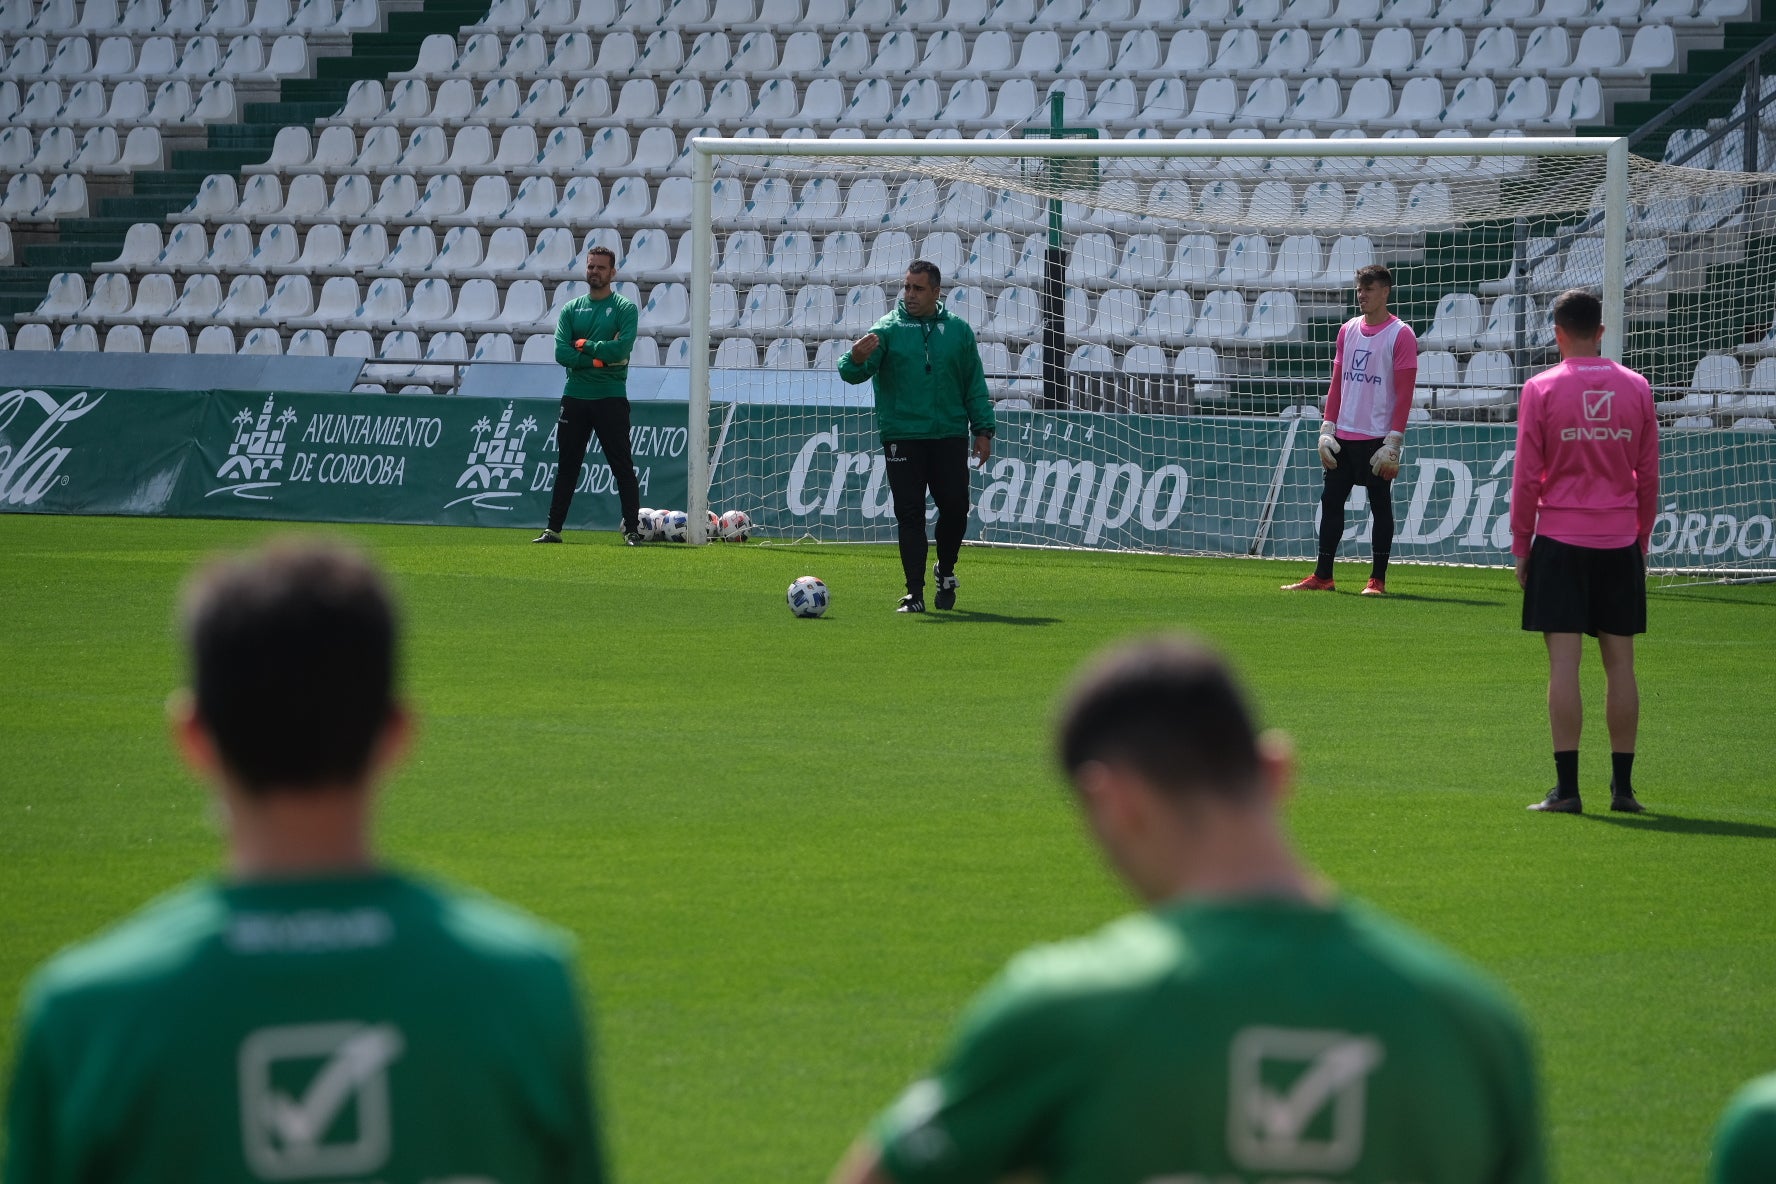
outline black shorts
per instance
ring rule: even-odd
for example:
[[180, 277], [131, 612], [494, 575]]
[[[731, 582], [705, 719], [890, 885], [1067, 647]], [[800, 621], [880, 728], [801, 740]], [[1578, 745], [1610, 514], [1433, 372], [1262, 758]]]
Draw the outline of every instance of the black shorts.
[[1646, 632], [1647, 610], [1644, 556], [1637, 544], [1611, 549], [1587, 548], [1538, 535], [1533, 541], [1524, 593], [1521, 629], [1528, 631], [1632, 636]]

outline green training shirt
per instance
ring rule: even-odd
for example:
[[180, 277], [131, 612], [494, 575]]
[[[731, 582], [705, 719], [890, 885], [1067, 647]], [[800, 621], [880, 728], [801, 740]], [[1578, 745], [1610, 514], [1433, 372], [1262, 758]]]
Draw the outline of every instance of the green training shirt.
[[28, 986], [8, 1111], [7, 1184], [347, 1181], [599, 1184], [604, 1175], [588, 1080], [588, 1050], [566, 936], [496, 901], [383, 873], [351, 878], [233, 885], [200, 881], [161, 899], [102, 935], [53, 958]]
[[1752, 1081], [1737, 1094], [1724, 1114], [1716, 1134], [1709, 1174], [1710, 1184], [1769, 1184], [1776, 1179], [1776, 1073]]
[[[636, 304], [614, 291], [609, 296], [596, 300], [585, 294], [564, 305], [558, 319], [555, 341], [555, 358], [566, 370], [564, 395], [590, 399], [626, 396], [627, 369], [637, 335], [638, 315]], [[573, 343], [584, 338], [587, 343], [585, 350], [576, 350]]]
[[854, 385], [872, 381], [879, 429], [883, 441], [943, 439], [996, 433], [996, 421], [975, 336], [967, 322], [940, 303], [932, 317], [918, 319], [907, 313], [903, 301], [871, 327], [880, 344], [861, 364], [852, 362], [848, 349], [840, 354], [837, 366], [842, 381]]
[[1030, 1172], [1053, 1184], [1535, 1184], [1546, 1179], [1532, 1057], [1525, 1029], [1513, 1010], [1481, 975], [1427, 941], [1360, 905], [1321, 907], [1268, 901], [1184, 904], [1122, 920], [1081, 941], [1027, 951], [975, 1002], [947, 1059], [933, 1078], [913, 1086], [873, 1129], [885, 1172], [902, 1184], [963, 1184]]

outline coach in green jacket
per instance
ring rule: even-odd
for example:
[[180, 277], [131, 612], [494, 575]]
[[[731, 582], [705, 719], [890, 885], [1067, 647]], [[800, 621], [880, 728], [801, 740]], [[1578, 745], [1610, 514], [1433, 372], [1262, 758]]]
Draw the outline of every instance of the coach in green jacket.
[[923, 613], [927, 489], [937, 507], [935, 584], [937, 609], [953, 609], [958, 585], [955, 569], [969, 514], [969, 435], [973, 436], [973, 455], [983, 466], [990, 455], [996, 425], [975, 337], [969, 325], [941, 305], [941, 271], [929, 261], [916, 260], [908, 267], [900, 303], [839, 359], [840, 378], [853, 385], [872, 380], [907, 590], [896, 611]]
[[638, 532], [640, 497], [631, 444], [631, 408], [626, 392], [628, 365], [637, 334], [638, 311], [634, 303], [614, 290], [615, 254], [609, 247], [594, 246], [586, 254], [587, 293], [565, 304], [558, 318], [554, 352], [566, 375], [556, 435], [558, 462], [546, 528], [533, 542], [559, 543], [592, 436], [596, 433], [619, 497], [622, 536], [628, 545], [639, 545], [643, 539]]

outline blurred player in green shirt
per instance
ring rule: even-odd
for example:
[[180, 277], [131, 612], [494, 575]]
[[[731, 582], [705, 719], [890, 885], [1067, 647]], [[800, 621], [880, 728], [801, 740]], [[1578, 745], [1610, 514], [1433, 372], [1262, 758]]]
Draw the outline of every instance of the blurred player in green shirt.
[[7, 1184], [346, 1180], [600, 1183], [604, 1177], [587, 1071], [588, 1049], [567, 936], [498, 902], [386, 870], [371, 852], [370, 816], [375, 787], [405, 748], [409, 722], [394, 690], [396, 627], [393, 605], [376, 571], [355, 553], [310, 544], [284, 546], [210, 568], [188, 588], [184, 617], [193, 686], [174, 706], [174, 737], [191, 766], [214, 787], [228, 846], [226, 875], [186, 886], [45, 965], [28, 986], [8, 1108]]
[[1277, 817], [1291, 774], [1285, 741], [1256, 735], [1242, 695], [1219, 659], [1185, 642], [1159, 641], [1130, 646], [1101, 659], [1074, 687], [1060, 723], [1060, 755], [1092, 832], [1117, 872], [1151, 908], [1079, 940], [1019, 955], [973, 1005], [941, 1066], [881, 1117], [836, 1173], [838, 1184], [959, 1184], [1028, 1177], [1059, 1184], [1537, 1184], [1545, 1179], [1536, 1076], [1525, 1028], [1510, 1004], [1477, 970], [1371, 909], [1340, 898], [1293, 854]]
[[1776, 1073], [1751, 1081], [1734, 1098], [1722, 1118], [1716, 1134], [1708, 1177], [1709, 1184], [1769, 1184], [1776, 1179]]

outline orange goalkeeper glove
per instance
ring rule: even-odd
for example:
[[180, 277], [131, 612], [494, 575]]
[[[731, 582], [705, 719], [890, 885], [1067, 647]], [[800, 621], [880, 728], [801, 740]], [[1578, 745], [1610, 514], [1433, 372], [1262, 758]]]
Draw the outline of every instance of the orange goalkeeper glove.
[[583, 351], [587, 343], [587, 338], [581, 338], [574, 341], [574, 348], [577, 350]]

